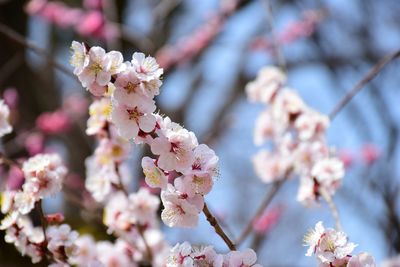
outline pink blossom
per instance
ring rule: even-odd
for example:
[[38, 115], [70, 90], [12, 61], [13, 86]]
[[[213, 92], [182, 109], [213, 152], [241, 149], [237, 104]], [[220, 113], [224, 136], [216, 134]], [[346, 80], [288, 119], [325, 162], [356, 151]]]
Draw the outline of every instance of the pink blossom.
[[226, 257], [224, 261], [229, 267], [251, 267], [249, 266], [258, 267], [263, 267], [259, 264], [256, 264], [257, 258], [257, 256], [255, 252], [251, 249], [247, 249], [243, 251], [232, 251], [226, 255]]
[[76, 28], [77, 32], [83, 36], [95, 36], [101, 34], [102, 29], [103, 29], [105, 21], [103, 15], [100, 11], [96, 11], [95, 10], [85, 13], [81, 18], [81, 19], [80, 23], [76, 25]]
[[147, 57], [142, 53], [135, 52], [132, 57], [132, 61], [131, 62], [138, 76], [142, 81], [146, 81], [148, 82], [155, 79], [159, 79], [163, 73], [163, 69], [159, 67], [158, 63], [156, 62], [155, 58], [149, 56]]
[[367, 253], [366, 252], [362, 252], [352, 257], [351, 257], [347, 264], [347, 267], [376, 267], [376, 265], [373, 257]]
[[142, 166], [145, 177], [145, 180], [148, 186], [152, 188], [157, 188], [166, 189], [167, 185], [168, 182], [167, 177], [163, 171], [156, 165], [154, 160], [148, 157], [144, 157], [142, 160]]
[[271, 153], [266, 150], [262, 150], [256, 154], [253, 158], [253, 165], [256, 172], [263, 182], [267, 183], [271, 183], [271, 182], [280, 180], [285, 178], [285, 174], [290, 165], [290, 161], [285, 157], [281, 157], [277, 154]]
[[113, 96], [113, 105], [111, 117], [116, 126], [118, 130], [119, 135], [127, 139], [134, 138], [138, 136], [140, 130], [145, 132], [149, 132], [153, 131], [156, 125], [156, 119], [152, 112], [154, 112], [156, 108], [154, 101], [134, 94], [128, 94], [127, 96], [123, 89], [115, 89]]
[[267, 210], [253, 221], [253, 229], [259, 234], [264, 234], [269, 231], [272, 227], [274, 227], [279, 220], [282, 214], [282, 208], [280, 207], [274, 207], [273, 209]]
[[286, 79], [286, 75], [279, 69], [275, 67], [269, 66], [261, 69], [258, 74], [256, 80], [253, 81], [247, 84], [245, 89], [249, 100], [253, 102], [260, 102], [269, 103], [275, 95], [278, 89], [285, 83]]
[[163, 221], [167, 226], [172, 227], [194, 227], [197, 225], [199, 213], [200, 213], [204, 205], [204, 201], [202, 197], [198, 196], [191, 198], [184, 194], [182, 194], [174, 189], [172, 185], [168, 185], [167, 190], [161, 192], [161, 198], [164, 206], [164, 210], [162, 212], [161, 217]]
[[36, 123], [36, 127], [41, 131], [46, 134], [50, 134], [48, 135], [62, 133], [66, 131], [70, 128], [71, 124], [70, 118], [63, 111], [59, 110], [58, 111], [52, 112], [47, 112], [43, 113], [37, 118]]
[[163, 123], [160, 126], [160, 136], [153, 140], [151, 144], [151, 150], [155, 155], [159, 155], [158, 164], [159, 167], [166, 171], [176, 170], [183, 172], [191, 167], [194, 157], [193, 150], [198, 144], [197, 139], [192, 131], [190, 132], [179, 125], [175, 123], [171, 122], [169, 118], [165, 118]]

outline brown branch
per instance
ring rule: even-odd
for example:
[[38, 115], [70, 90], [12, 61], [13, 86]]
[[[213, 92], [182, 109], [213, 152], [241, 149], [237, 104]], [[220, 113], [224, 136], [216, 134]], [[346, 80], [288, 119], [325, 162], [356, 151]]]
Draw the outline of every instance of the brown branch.
[[48, 53], [47, 53], [45, 49], [41, 48], [32, 42], [28, 40], [23, 36], [11, 28], [7, 26], [4, 24], [0, 23], [0, 34], [6, 36], [13, 41], [21, 45], [30, 49], [35, 53], [45, 58], [49, 64], [61, 71], [65, 74], [76, 79], [76, 77], [72, 72], [72, 71], [57, 61]]
[[275, 182], [272, 186], [271, 190], [265, 196], [259, 207], [256, 212], [252, 217], [243, 231], [240, 235], [236, 242], [238, 245], [242, 243], [252, 231], [253, 227], [253, 223], [255, 219], [259, 217], [262, 214], [272, 201], [274, 197], [278, 192], [286, 180], [287, 180], [288, 174], [285, 178], [279, 181]]
[[387, 56], [386, 56], [382, 59], [374, 66], [370, 69], [370, 71], [358, 82], [337, 104], [329, 115], [330, 119], [333, 120], [336, 116], [352, 99], [355, 95], [363, 89], [363, 87], [378, 75], [386, 65], [392, 61], [400, 56], [400, 50], [397, 51]]
[[232, 240], [227, 236], [219, 224], [217, 220], [212, 214], [208, 208], [206, 203], [204, 203], [203, 212], [205, 215], [207, 220], [214, 229], [215, 231], [222, 239], [228, 247], [229, 249], [233, 251], [236, 250], [236, 247]]
[[47, 222], [43, 211], [42, 204], [42, 200], [40, 200], [36, 203], [36, 207], [38, 211], [40, 218], [41, 222], [41, 226], [44, 237], [44, 242], [47, 248], [47, 243], [48, 243], [46, 235]]
[[144, 234], [144, 229], [142, 225], [138, 224], [136, 224], [136, 227], [142, 239], [145, 246], [147, 257], [148, 262], [151, 263], [152, 263], [153, 258], [153, 254], [151, 249], [146, 240]]

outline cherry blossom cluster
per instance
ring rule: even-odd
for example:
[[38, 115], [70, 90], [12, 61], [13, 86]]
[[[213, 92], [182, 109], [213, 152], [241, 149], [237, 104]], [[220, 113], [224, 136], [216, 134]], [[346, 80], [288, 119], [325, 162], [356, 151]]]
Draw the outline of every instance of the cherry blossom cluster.
[[25, 180], [24, 184], [22, 186], [22, 190], [18, 190], [13, 197], [14, 204], [13, 202], [13, 208], [21, 214], [27, 214], [31, 212], [36, 202], [46, 197], [52, 196], [61, 191], [63, 180], [67, 172], [67, 170], [63, 164], [60, 157], [56, 154], [39, 154], [30, 158], [25, 162], [23, 163], [22, 170], [24, 174]]
[[254, 143], [259, 146], [268, 143], [273, 149], [262, 149], [253, 159], [255, 169], [262, 181], [268, 183], [288, 178], [288, 176], [295, 175], [300, 177], [300, 186], [297, 197], [299, 201], [307, 205], [311, 205], [317, 201], [319, 195], [323, 193], [333, 195], [340, 184], [344, 174], [344, 164], [332, 151], [326, 143], [325, 132], [329, 124], [329, 118], [306, 105], [295, 91], [285, 86], [286, 76], [280, 69], [273, 67], [264, 67], [259, 73], [256, 79], [246, 86], [247, 98], [252, 102], [260, 102], [266, 105], [266, 109], [257, 117], [254, 134]]
[[[0, 229], [6, 231], [5, 242], [14, 244], [17, 249], [24, 255], [31, 257], [33, 263], [40, 262], [44, 256], [49, 256], [55, 261], [60, 261], [64, 262], [69, 255], [73, 250], [68, 248], [73, 244], [73, 238], [78, 234], [75, 232], [71, 232], [68, 225], [58, 227], [52, 226], [46, 229], [39, 227], [33, 227], [28, 214], [34, 209], [36, 204], [40, 205], [39, 201], [45, 198], [56, 194], [61, 190], [62, 184], [67, 171], [58, 155], [54, 154], [38, 154], [24, 162], [22, 166], [24, 181], [21, 188], [16, 190], [8, 189], [2, 193], [2, 204], [1, 209], [2, 213], [7, 214], [6, 218], [1, 222]], [[44, 231], [46, 231], [47, 240], [45, 237]], [[71, 239], [70, 243], [66, 242]], [[65, 228], [69, 228], [68, 232]]]
[[[199, 144], [194, 133], [173, 122], [167, 117], [154, 113], [156, 109], [154, 96], [159, 94], [159, 89], [162, 83], [160, 79], [163, 72], [153, 57], [146, 57], [141, 53], [134, 53], [131, 62], [124, 62], [121, 53], [113, 51], [107, 53], [100, 47], [87, 47], [74, 41], [72, 45], [73, 53], [71, 63], [75, 67], [74, 71], [84, 86], [95, 95], [104, 97], [91, 105], [87, 133], [94, 134], [101, 137], [106, 129], [108, 138], [115, 140], [122, 139], [122, 143], [126, 140], [131, 140], [137, 144], [148, 144], [156, 158], [144, 157], [142, 161], [142, 166], [148, 186], [161, 189], [161, 198], [164, 208], [162, 215], [163, 222], [171, 227], [192, 227], [196, 226], [199, 214], [202, 210], [204, 203], [204, 195], [210, 192], [213, 184], [213, 178], [218, 174], [217, 167], [218, 159], [213, 150], [203, 144]], [[107, 153], [107, 149], [102, 149], [102, 140], [94, 155], [95, 159], [94, 167], [88, 166], [87, 189], [101, 196], [94, 196], [98, 201], [110, 192], [111, 184], [116, 184], [119, 175], [115, 175], [115, 162], [120, 162], [122, 158], [113, 158], [113, 153], [120, 152], [119, 157], [126, 155], [122, 146], [118, 149], [108, 149], [111, 153]], [[104, 155], [110, 155], [112, 160], [104, 160]], [[173, 184], [168, 182], [168, 177], [175, 178]], [[109, 166], [108, 162], [112, 162], [111, 167], [102, 168], [98, 165]], [[105, 171], [102, 175], [100, 169]], [[95, 180], [92, 176], [98, 176]], [[92, 165], [89, 160], [88, 165]]]
[[168, 255], [170, 247], [159, 228], [157, 214], [160, 202], [159, 198], [153, 195], [145, 188], [141, 188], [138, 192], [127, 195], [122, 192], [118, 192], [113, 194], [107, 203], [104, 210], [103, 222], [108, 228], [108, 234], [112, 233], [129, 244], [133, 250], [134, 254], [132, 259], [136, 262], [152, 262], [153, 266], [163, 266]]
[[202, 266], [225, 267], [261, 267], [261, 265], [256, 263], [257, 259], [256, 253], [253, 250], [249, 249], [242, 251], [232, 251], [226, 254], [219, 254], [214, 250], [212, 246], [200, 247], [195, 247], [191, 246], [187, 241], [181, 244], [177, 244], [172, 248], [166, 263], [166, 267], [188, 267], [193, 266], [198, 267]]
[[353, 256], [351, 254], [354, 249], [357, 245], [348, 241], [347, 235], [343, 232], [330, 228], [325, 228], [322, 222], [318, 222], [315, 227], [315, 229], [312, 229], [305, 235], [304, 240], [305, 246], [310, 246], [305, 256], [311, 256], [314, 254], [320, 267], [340, 267], [344, 266], [349, 267], [376, 267], [373, 257], [366, 253], [365, 251]]
[[[121, 53], [115, 51], [105, 52], [101, 47], [90, 47], [73, 41], [72, 47], [73, 53], [71, 62], [74, 67], [74, 72], [85, 87], [96, 96], [102, 96], [90, 105], [86, 134], [97, 136], [98, 144], [93, 155], [86, 160], [87, 173], [86, 188], [92, 195], [94, 199], [104, 204], [104, 222], [109, 232], [118, 237], [119, 242], [127, 242], [133, 249], [135, 262], [152, 260], [153, 266], [165, 266], [166, 258], [169, 266], [181, 266], [181, 263], [171, 261], [174, 257], [176, 248], [171, 250], [158, 227], [157, 212], [160, 202], [159, 198], [151, 194], [148, 189], [142, 188], [136, 193], [127, 193], [126, 187], [130, 177], [123, 171], [131, 143], [149, 145], [155, 158], [145, 157], [141, 160], [147, 186], [161, 191], [160, 197], [164, 208], [160, 216], [165, 224], [171, 227], [193, 227], [197, 225], [199, 215], [204, 207], [204, 196], [211, 191], [214, 181], [214, 177], [218, 175], [218, 158], [213, 150], [204, 144], [199, 144], [194, 134], [168, 118], [155, 113], [156, 107], [153, 98], [158, 95], [163, 71], [158, 65], [154, 58], [148, 57], [141, 53], [134, 53], [130, 62], [123, 62]], [[221, 266], [254, 266], [256, 258], [254, 252], [249, 250], [245, 252], [232, 252], [222, 257]], [[203, 266], [206, 262], [197, 257], [192, 266]]]

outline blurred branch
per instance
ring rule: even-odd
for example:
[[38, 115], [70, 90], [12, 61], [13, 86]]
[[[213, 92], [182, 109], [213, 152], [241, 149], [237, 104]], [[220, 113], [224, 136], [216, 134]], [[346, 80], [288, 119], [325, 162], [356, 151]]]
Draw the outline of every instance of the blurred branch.
[[386, 56], [373, 67], [371, 69], [348, 93], [342, 98], [329, 115], [330, 119], [333, 120], [336, 116], [352, 99], [355, 95], [363, 89], [363, 87], [378, 75], [386, 65], [395, 59], [400, 56], [400, 50], [397, 51], [387, 56]]
[[277, 57], [278, 64], [281, 69], [285, 72], [286, 72], [286, 65], [282, 50], [280, 45], [278, 41], [277, 35], [275, 30], [273, 14], [273, 10], [272, 5], [270, 0], [265, 0], [263, 1], [266, 7], [267, 13], [267, 18], [271, 33], [273, 54]]
[[320, 193], [320, 194], [324, 199], [327, 203], [330, 209], [332, 215], [335, 221], [336, 225], [336, 230], [341, 231], [342, 229], [342, 228], [338, 211], [336, 206], [331, 196], [330, 195], [324, 188], [320, 187], [318, 192]]
[[142, 34], [140, 36], [136, 34], [136, 32], [131, 29], [130, 28], [130, 27], [123, 24], [120, 24], [116, 23], [121, 33], [121, 38], [130, 43], [137, 46], [137, 48], [141, 50], [144, 53], [149, 53], [149, 51], [153, 51], [153, 50], [155, 46], [153, 42], [147, 37]]
[[4, 65], [0, 67], [0, 86], [4, 83], [8, 76], [12, 74], [20, 65], [23, 61], [23, 56], [22, 52], [18, 52], [9, 59]]
[[[112, 0], [102, 0], [103, 13], [107, 22], [108, 21], [118, 22], [118, 15], [117, 11], [116, 1]], [[118, 36], [117, 38], [106, 38], [107, 49], [110, 50], [121, 50], [122, 47]], [[122, 24], [115, 23], [118, 29], [122, 36], [122, 31], [119, 26]]]
[[236, 248], [235, 244], [231, 240], [225, 233], [219, 224], [217, 220], [212, 214], [208, 208], [207, 204], [205, 203], [204, 202], [203, 212], [205, 215], [207, 220], [210, 224], [215, 230], [215, 231], [222, 239], [228, 247], [229, 249], [233, 251], [237, 249]]
[[255, 219], [259, 217], [266, 209], [272, 201], [274, 197], [279, 191], [289, 175], [290, 175], [291, 171], [281, 180], [276, 182], [275, 182], [270, 190], [265, 196], [259, 207], [256, 212], [249, 221], [247, 225], [242, 232], [236, 242], [237, 245], [240, 245], [247, 237], [252, 231], [253, 227], [253, 223]]
[[69, 76], [75, 78], [76, 80], [76, 76], [72, 73], [72, 71], [57, 61], [49, 55], [50, 54], [46, 52], [46, 50], [41, 48], [32, 42], [28, 40], [23, 36], [18, 33], [11, 28], [2, 23], [0, 23], [0, 34], [7, 36], [8, 38], [21, 45], [30, 49], [37, 54], [45, 58], [49, 63], [51, 65]]
[[154, 19], [156, 22], [164, 18], [174, 9], [183, 1], [181, 0], [161, 0], [159, 4], [153, 9], [153, 15]]

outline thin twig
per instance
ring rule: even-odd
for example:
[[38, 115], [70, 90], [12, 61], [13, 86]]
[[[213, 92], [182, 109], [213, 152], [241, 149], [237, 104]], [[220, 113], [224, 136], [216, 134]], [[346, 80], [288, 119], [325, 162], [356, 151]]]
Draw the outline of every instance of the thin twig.
[[277, 59], [278, 66], [285, 72], [286, 72], [286, 63], [285, 58], [284, 58], [282, 49], [278, 41], [277, 35], [275, 29], [273, 14], [273, 10], [272, 5], [270, 0], [264, 0], [264, 3], [266, 7], [267, 13], [267, 18], [271, 33], [272, 45], [273, 52]]
[[36, 204], [37, 209], [40, 217], [41, 222], [41, 226], [44, 237], [44, 241], [47, 247], [47, 243], [48, 243], [46, 235], [47, 223], [43, 210], [42, 205], [42, 200], [39, 200]]
[[118, 181], [118, 189], [123, 192], [126, 197], [130, 196], [129, 195], [129, 194], [124, 185], [122, 181], [122, 180], [119, 170], [119, 164], [117, 163], [115, 163], [115, 170], [117, 175]]
[[153, 256], [152, 251], [145, 238], [144, 233], [144, 229], [142, 225], [138, 224], [136, 224], [137, 229], [142, 239], [145, 246], [147, 257], [148, 262], [151, 263], [152, 263], [153, 259]]
[[30, 49], [37, 54], [44, 57], [48, 62], [48, 63], [61, 71], [67, 75], [72, 77], [76, 79], [76, 77], [72, 72], [72, 71], [57, 61], [48, 53], [47, 53], [45, 49], [41, 48], [32, 42], [28, 40], [23, 36], [11, 28], [7, 26], [4, 24], [0, 23], [0, 34], [7, 36], [8, 38], [21, 45]]
[[265, 197], [261, 203], [255, 214], [253, 215], [251, 219], [238, 238], [236, 242], [238, 245], [242, 243], [252, 231], [253, 227], [254, 220], [260, 216], [266, 209], [272, 201], [274, 197], [278, 192], [284, 183], [287, 179], [286, 175], [285, 178], [279, 181], [275, 182], [272, 186], [271, 190], [265, 196]]
[[[143, 226], [137, 223], [136, 222], [135, 226], [144, 243], [148, 261], [151, 263], [153, 259], [153, 255], [151, 249], [146, 240], [144, 234], [144, 230]], [[115, 169], [118, 179], [118, 184], [119, 182], [118, 189], [123, 192], [126, 197], [129, 197], [129, 194], [123, 184], [119, 170], [119, 165], [117, 162], [115, 165]]]
[[153, 10], [153, 17], [156, 22], [163, 19], [174, 9], [179, 5], [182, 0], [162, 0]]
[[212, 214], [208, 208], [208, 207], [206, 203], [204, 203], [203, 212], [205, 215], [207, 220], [214, 229], [215, 231], [222, 239], [228, 247], [229, 249], [233, 251], [236, 250], [236, 247], [232, 240], [227, 236], [219, 224], [217, 220]]
[[338, 210], [331, 196], [330, 195], [324, 188], [320, 187], [318, 191], [319, 193], [324, 199], [327, 203], [330, 209], [332, 215], [335, 221], [336, 225], [336, 230], [341, 231], [342, 229], [342, 228], [339, 215]]
[[400, 50], [397, 51], [387, 56], [386, 56], [382, 59], [374, 66], [373, 66], [367, 74], [348, 92], [338, 103], [330, 113], [329, 116], [332, 121], [336, 116], [352, 99], [356, 94], [362, 90], [365, 85], [377, 76], [386, 65], [392, 61], [400, 56]]

